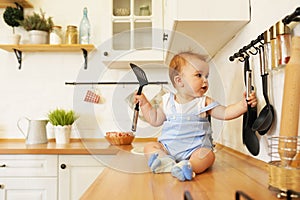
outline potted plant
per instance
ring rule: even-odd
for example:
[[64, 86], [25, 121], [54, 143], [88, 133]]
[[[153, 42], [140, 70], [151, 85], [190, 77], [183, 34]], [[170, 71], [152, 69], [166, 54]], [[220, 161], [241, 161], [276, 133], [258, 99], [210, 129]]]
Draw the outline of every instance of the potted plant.
[[31, 44], [46, 44], [48, 43], [49, 33], [51, 31], [54, 24], [52, 18], [52, 17], [45, 18], [45, 14], [46, 13], [41, 10], [40, 9], [40, 13], [33, 12], [33, 13], [34, 14], [25, 16], [24, 20], [20, 21], [20, 25], [26, 30], [30, 33], [29, 34]]
[[19, 21], [24, 19], [24, 15], [23, 10], [21, 7], [17, 7], [15, 8], [8, 6], [5, 10], [3, 14], [3, 16], [5, 23], [13, 28], [13, 32], [12, 41], [13, 44], [18, 44], [20, 40], [20, 34], [15, 34], [15, 27], [21, 26], [20, 25]]
[[78, 117], [73, 110], [69, 110], [69, 111], [62, 109], [56, 109], [54, 110], [49, 112], [48, 115], [49, 122], [53, 125], [54, 129], [54, 132], [57, 144], [65, 144], [69, 143], [70, 139], [71, 129], [72, 129], [72, 125]]

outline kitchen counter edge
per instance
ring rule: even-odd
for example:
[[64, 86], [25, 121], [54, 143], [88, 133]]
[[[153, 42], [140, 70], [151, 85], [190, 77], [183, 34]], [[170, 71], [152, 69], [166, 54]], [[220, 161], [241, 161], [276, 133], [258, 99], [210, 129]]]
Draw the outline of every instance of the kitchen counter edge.
[[120, 150], [125, 149], [129, 149], [133, 146], [152, 141], [156, 141], [156, 138], [137, 138], [133, 141], [132, 145], [123, 145], [117, 146], [111, 145], [103, 138], [95, 139], [97, 138], [74, 138], [67, 144], [56, 144], [54, 139], [49, 139], [48, 143], [42, 144], [26, 144], [24, 139], [0, 139], [0, 154], [51, 154], [70, 155], [74, 154], [79, 155], [102, 154], [105, 155], [113, 155], [117, 154]]

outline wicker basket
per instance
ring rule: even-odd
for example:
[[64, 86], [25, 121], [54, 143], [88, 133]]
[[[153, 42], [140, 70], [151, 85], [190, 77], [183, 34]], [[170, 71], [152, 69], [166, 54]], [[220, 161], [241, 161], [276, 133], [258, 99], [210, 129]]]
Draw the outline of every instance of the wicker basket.
[[[114, 132], [109, 132], [107, 133], [106, 134], [105, 139], [112, 145], [129, 145], [131, 144], [135, 137], [132, 133]], [[111, 133], [115, 133], [116, 134], [111, 134]]]
[[285, 191], [291, 190], [295, 192], [300, 192], [300, 169], [297, 164], [296, 166], [292, 165], [286, 166], [282, 165], [282, 161], [281, 159], [288, 159], [284, 160], [286, 164], [287, 161], [291, 162], [295, 161], [299, 162], [296, 157], [292, 160], [287, 160], [289, 159], [284, 157], [279, 158], [281, 157], [280, 156], [278, 152], [278, 148], [279, 140], [281, 141], [285, 141], [286, 143], [291, 142], [295, 142], [296, 140], [296, 145], [295, 149], [291, 149], [285, 148], [286, 151], [296, 151], [298, 154], [300, 151], [300, 138], [299, 136], [295, 137], [289, 137], [275, 136], [269, 138], [270, 142], [269, 143], [269, 155], [271, 156], [271, 160], [268, 164], [269, 174], [269, 186], [270, 186], [277, 189], [281, 191]]
[[269, 185], [282, 191], [292, 190], [296, 192], [300, 192], [300, 169], [294, 168], [290, 168], [279, 166], [281, 165], [281, 161], [272, 161], [268, 163], [269, 173]]

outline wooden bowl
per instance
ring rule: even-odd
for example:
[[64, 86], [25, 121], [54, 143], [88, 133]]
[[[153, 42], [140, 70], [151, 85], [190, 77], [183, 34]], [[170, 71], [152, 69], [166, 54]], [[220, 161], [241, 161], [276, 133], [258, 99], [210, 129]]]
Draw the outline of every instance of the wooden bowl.
[[134, 139], [135, 137], [133, 133], [131, 132], [107, 132], [105, 138], [111, 145], [130, 145]]

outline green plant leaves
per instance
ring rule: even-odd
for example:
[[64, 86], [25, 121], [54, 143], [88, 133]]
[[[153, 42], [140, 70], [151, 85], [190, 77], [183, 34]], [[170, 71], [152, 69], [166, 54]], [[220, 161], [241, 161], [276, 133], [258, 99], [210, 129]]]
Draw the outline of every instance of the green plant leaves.
[[68, 125], [72, 125], [77, 118], [78, 120], [78, 117], [73, 110], [67, 111], [63, 109], [56, 109], [48, 113], [49, 122], [53, 125], [56, 126], [60, 125], [63, 126]]
[[14, 27], [18, 27], [20, 25], [19, 21], [24, 19], [24, 15], [22, 10], [17, 8], [9, 7], [7, 7], [4, 12], [3, 15], [4, 20], [9, 26]]
[[24, 20], [20, 21], [19, 22], [21, 26], [23, 26], [24, 29], [28, 31], [33, 30], [39, 30], [48, 32], [51, 31], [54, 24], [52, 18], [53, 17], [50, 17], [46, 18], [45, 16], [45, 12], [44, 12], [41, 10], [40, 9], [40, 13], [33, 12], [33, 14], [31, 15], [25, 16]]

